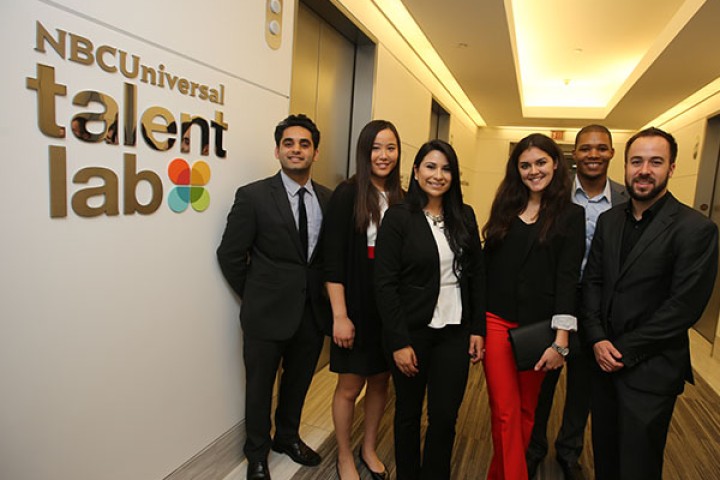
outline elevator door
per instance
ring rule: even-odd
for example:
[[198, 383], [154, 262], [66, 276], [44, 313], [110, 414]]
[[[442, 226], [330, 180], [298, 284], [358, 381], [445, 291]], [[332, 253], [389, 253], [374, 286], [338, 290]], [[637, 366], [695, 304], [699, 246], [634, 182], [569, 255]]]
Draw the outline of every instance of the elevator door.
[[312, 175], [314, 180], [331, 188], [347, 178], [349, 156], [355, 56], [355, 45], [301, 2], [299, 6], [295, 36], [290, 103], [290, 112], [295, 113], [305, 113], [315, 121], [321, 133], [318, 161], [314, 164]]
[[[710, 210], [710, 217], [716, 225], [720, 225], [720, 116], [715, 116], [708, 121], [704, 148], [710, 151], [708, 162], [712, 164], [706, 166], [712, 170], [703, 170], [699, 176], [698, 192], [711, 192], [711, 204], [704, 203], [699, 206], [702, 211]], [[712, 344], [715, 340], [718, 320], [720, 313], [720, 276], [716, 280], [711, 298], [701, 318], [693, 327]], [[704, 185], [699, 182], [709, 182]]]

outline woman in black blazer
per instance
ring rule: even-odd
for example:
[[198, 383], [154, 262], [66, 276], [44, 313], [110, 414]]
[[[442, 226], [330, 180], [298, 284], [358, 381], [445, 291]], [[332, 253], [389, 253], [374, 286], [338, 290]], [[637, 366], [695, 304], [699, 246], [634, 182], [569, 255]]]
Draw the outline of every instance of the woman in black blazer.
[[[533, 426], [535, 409], [541, 385], [546, 371], [562, 368], [568, 351], [569, 331], [577, 331], [576, 302], [580, 268], [585, 246], [584, 209], [570, 201], [571, 182], [562, 151], [553, 140], [543, 134], [532, 134], [520, 141], [513, 150], [508, 161], [505, 175], [494, 200], [489, 221], [483, 228], [487, 283], [487, 306], [484, 367], [491, 410], [491, 422], [494, 452], [487, 479], [526, 479], [528, 475], [525, 456]], [[508, 329], [552, 319], [555, 339], [542, 354], [532, 370], [518, 372], [508, 338]]]
[[332, 196], [325, 216], [324, 233], [326, 284], [333, 311], [333, 323], [330, 359], [330, 370], [339, 374], [333, 401], [333, 417], [338, 448], [337, 474], [342, 479], [360, 479], [351, 447], [351, 437], [355, 403], [362, 389], [366, 387], [365, 402], [364, 436], [358, 455], [374, 479], [386, 479], [386, 469], [376, 453], [376, 443], [379, 424], [386, 406], [389, 368], [381, 346], [381, 326], [373, 289], [374, 251], [377, 229], [388, 206], [399, 202], [402, 198], [399, 173], [401, 146], [397, 130], [391, 122], [377, 119], [365, 125], [358, 138], [355, 176], [338, 186]]
[[[378, 306], [383, 325], [384, 344], [392, 358], [391, 369], [396, 395], [394, 426], [397, 480], [415, 479], [450, 479], [450, 465], [457, 415], [465, 390], [470, 360], [478, 361], [482, 353], [480, 345], [484, 315], [484, 292], [482, 255], [478, 229], [472, 208], [463, 204], [456, 153], [448, 143], [434, 139], [423, 145], [415, 158], [409, 189], [404, 203], [389, 208], [379, 231], [376, 254], [376, 286]], [[422, 460], [420, 453], [420, 424], [423, 401], [427, 390], [428, 423]]]

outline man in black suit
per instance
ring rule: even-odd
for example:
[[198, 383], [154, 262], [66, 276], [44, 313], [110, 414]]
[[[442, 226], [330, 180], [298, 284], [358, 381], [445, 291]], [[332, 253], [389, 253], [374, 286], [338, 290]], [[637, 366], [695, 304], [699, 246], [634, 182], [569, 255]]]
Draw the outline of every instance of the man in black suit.
[[[247, 479], [270, 479], [267, 458], [270, 449], [287, 454], [297, 463], [312, 466], [320, 464], [321, 457], [301, 440], [298, 432], [302, 408], [323, 342], [321, 326], [330, 321], [329, 303], [322, 290], [319, 240], [323, 213], [331, 193], [327, 188], [310, 180], [311, 166], [317, 158], [320, 134], [314, 123], [304, 115], [291, 115], [276, 126], [275, 133], [275, 155], [281, 165], [281, 171], [276, 175], [250, 184], [238, 189], [217, 254], [221, 269], [229, 284], [242, 300], [240, 319], [243, 330], [244, 358], [246, 373], [246, 440], [244, 451], [248, 460]], [[271, 442], [271, 407], [273, 386], [280, 361], [282, 366], [275, 420], [275, 436]]]
[[587, 342], [592, 347], [597, 365], [593, 372], [591, 401], [595, 471], [597, 480], [662, 479], [663, 454], [669, 426], [677, 396], [683, 391], [685, 381], [693, 382], [687, 330], [699, 319], [712, 292], [718, 264], [718, 229], [708, 218], [677, 201], [667, 189], [667, 184], [675, 169], [677, 144], [670, 134], [654, 127], [635, 134], [625, 145], [625, 184], [631, 199], [627, 205], [615, 207], [600, 216], [583, 280], [584, 315], [582, 328]]
[[[608, 167], [614, 155], [611, 132], [603, 125], [592, 124], [584, 127], [577, 133], [572, 156], [577, 169], [572, 192], [572, 201], [585, 209], [586, 229], [586, 247], [581, 272], [585, 265], [599, 215], [614, 206], [627, 202], [628, 196], [624, 186], [608, 178]], [[562, 469], [566, 480], [580, 480], [584, 478], [579, 462], [584, 442], [584, 433], [590, 407], [590, 368], [592, 360], [584, 349], [574, 353], [568, 360], [566, 397], [563, 412], [562, 425], [555, 442], [556, 458]], [[529, 478], [533, 478], [538, 467], [548, 452], [547, 425], [561, 369], [546, 372], [535, 413], [535, 421], [530, 443], [526, 454]]]

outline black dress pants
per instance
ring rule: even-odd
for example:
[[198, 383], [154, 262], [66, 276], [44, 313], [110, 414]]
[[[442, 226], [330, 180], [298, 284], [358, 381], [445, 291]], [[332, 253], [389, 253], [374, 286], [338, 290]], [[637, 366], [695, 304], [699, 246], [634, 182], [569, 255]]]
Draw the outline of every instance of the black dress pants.
[[618, 377], [621, 373], [606, 374], [597, 368], [593, 373], [593, 378], [591, 399], [593, 448], [596, 480], [662, 480], [663, 457], [668, 431], [677, 395], [664, 395], [636, 390], [628, 386]]
[[[450, 478], [451, 462], [457, 416], [465, 391], [469, 369], [469, 332], [464, 326], [447, 326], [441, 329], [424, 328], [410, 333], [412, 345], [417, 357], [419, 372], [415, 377], [407, 377], [397, 369], [396, 365], [391, 360], [391, 370], [396, 393], [394, 428], [394, 439], [397, 480], [446, 480]], [[422, 459], [420, 453], [421, 423], [422, 407], [427, 390], [428, 427], [426, 433]]]
[[[584, 434], [590, 407], [590, 399], [592, 368], [591, 359], [587, 351], [581, 351], [571, 357], [567, 362], [566, 394], [561, 427], [555, 442], [557, 458], [571, 464], [579, 461], [584, 445]], [[541, 459], [545, 457], [548, 451], [547, 426], [553, 403], [553, 399], [561, 370], [547, 372], [541, 390], [535, 414], [535, 421], [530, 443], [527, 454], [528, 459]]]
[[245, 412], [246, 432], [246, 440], [244, 451], [249, 461], [265, 460], [271, 447], [271, 409], [273, 388], [278, 368], [282, 365], [277, 406], [275, 412], [275, 439], [281, 442], [291, 442], [297, 440], [302, 410], [307, 392], [311, 383], [323, 342], [323, 335], [315, 323], [310, 303], [306, 302], [301, 324], [293, 337], [284, 341], [267, 341], [244, 335], [244, 360], [246, 372], [246, 408]]

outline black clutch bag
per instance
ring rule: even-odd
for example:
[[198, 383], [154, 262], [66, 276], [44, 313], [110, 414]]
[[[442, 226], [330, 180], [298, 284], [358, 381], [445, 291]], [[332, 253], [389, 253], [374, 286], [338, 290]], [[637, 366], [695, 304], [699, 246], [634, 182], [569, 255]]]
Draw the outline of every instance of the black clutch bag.
[[[512, 348], [518, 371], [528, 370], [532, 369], [539, 360], [546, 349], [554, 342], [556, 334], [555, 330], [551, 326], [551, 320], [526, 325], [508, 330], [509, 338]], [[570, 332], [569, 341], [570, 355], [579, 351], [580, 347], [576, 332]]]

